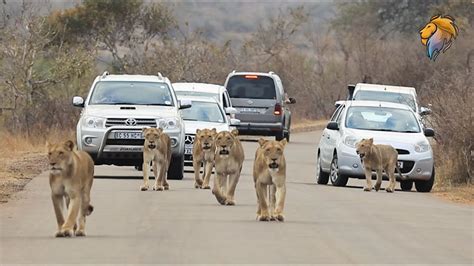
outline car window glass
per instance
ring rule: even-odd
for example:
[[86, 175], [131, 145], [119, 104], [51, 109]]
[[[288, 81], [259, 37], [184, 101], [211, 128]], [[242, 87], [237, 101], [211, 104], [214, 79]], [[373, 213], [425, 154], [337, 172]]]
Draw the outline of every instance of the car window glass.
[[416, 106], [414, 96], [410, 94], [404, 93], [393, 92], [385, 91], [378, 91], [362, 90], [358, 90], [354, 96], [354, 100], [380, 101], [384, 102], [388, 102], [399, 103], [407, 105], [412, 108], [413, 111], [416, 111]]
[[237, 75], [230, 78], [227, 84], [227, 90], [231, 98], [240, 98], [263, 99], [276, 99], [276, 93], [275, 82], [271, 77], [254, 75]]
[[96, 84], [88, 104], [94, 105], [97, 104], [121, 104], [144, 105], [155, 105], [174, 106], [171, 91], [166, 83], [150, 82], [112, 81], [101, 81]]
[[420, 132], [420, 128], [417, 119], [412, 111], [403, 109], [380, 107], [374, 107], [356, 106], [350, 108], [347, 113], [345, 121], [345, 127], [363, 130], [389, 131], [400, 132], [405, 132], [416, 133]]
[[334, 121], [332, 122], [336, 121], [336, 119], [338, 115], [342, 108], [342, 104], [341, 106], [337, 107], [330, 120], [330, 121]]
[[194, 121], [214, 122], [217, 123], [224, 123], [225, 121], [224, 115], [221, 110], [218, 103], [214, 102], [207, 102], [193, 101], [191, 107], [187, 109], [182, 110], [182, 114], [183, 120]]

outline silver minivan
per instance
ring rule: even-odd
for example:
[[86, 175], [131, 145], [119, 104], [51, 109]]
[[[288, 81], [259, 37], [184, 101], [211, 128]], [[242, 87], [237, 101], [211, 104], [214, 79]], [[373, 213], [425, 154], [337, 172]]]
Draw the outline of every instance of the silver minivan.
[[297, 101], [293, 98], [289, 98], [285, 92], [282, 82], [278, 75], [272, 72], [267, 73], [257, 72], [237, 72], [233, 71], [228, 76], [224, 85], [229, 93], [233, 107], [239, 111], [235, 117], [241, 121], [237, 128], [242, 135], [254, 135], [275, 136], [276, 140], [281, 140], [285, 138], [290, 141], [291, 112], [288, 108], [288, 104], [292, 104]]

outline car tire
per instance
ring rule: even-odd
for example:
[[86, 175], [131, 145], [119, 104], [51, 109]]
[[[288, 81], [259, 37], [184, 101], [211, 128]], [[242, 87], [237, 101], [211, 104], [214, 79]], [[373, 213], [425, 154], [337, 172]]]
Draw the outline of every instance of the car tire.
[[328, 184], [329, 178], [329, 173], [325, 173], [322, 169], [321, 166], [319, 153], [317, 157], [316, 172], [316, 180], [317, 184], [325, 185]]
[[275, 137], [276, 141], [280, 141], [284, 139], [285, 138], [285, 134], [283, 129], [282, 131], [279, 131], [276, 135]]
[[432, 174], [429, 180], [419, 180], [415, 181], [415, 187], [418, 193], [419, 192], [424, 192], [422, 193], [430, 192], [433, 186], [435, 178], [435, 170], [433, 166]]
[[170, 165], [169, 166], [167, 174], [168, 179], [181, 180], [183, 179], [184, 175], [184, 155], [180, 155], [176, 156], [172, 156]]
[[290, 133], [288, 130], [285, 134], [284, 132], [284, 138], [286, 138], [287, 142], [290, 142]]
[[400, 186], [402, 191], [411, 191], [413, 186], [413, 181], [411, 180], [401, 180], [400, 182]]
[[348, 181], [348, 176], [347, 176], [340, 174], [339, 170], [337, 154], [335, 153], [331, 162], [331, 168], [330, 172], [329, 177], [333, 186], [336, 186], [341, 187], [346, 186], [346, 185]]

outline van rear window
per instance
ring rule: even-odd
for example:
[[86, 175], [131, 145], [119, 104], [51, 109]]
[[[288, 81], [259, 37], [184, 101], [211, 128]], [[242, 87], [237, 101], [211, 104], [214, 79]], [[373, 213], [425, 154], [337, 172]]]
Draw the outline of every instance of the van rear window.
[[241, 75], [237, 76], [232, 76], [229, 80], [227, 84], [227, 90], [231, 98], [240, 98], [263, 99], [276, 99], [276, 92], [274, 80], [270, 77], [265, 76], [249, 75]]

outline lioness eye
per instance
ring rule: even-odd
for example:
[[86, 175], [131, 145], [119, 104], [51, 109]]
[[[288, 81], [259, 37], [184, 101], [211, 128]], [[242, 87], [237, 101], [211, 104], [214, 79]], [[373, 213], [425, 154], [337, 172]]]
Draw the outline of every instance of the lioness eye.
[[60, 150], [59, 155], [63, 155], [63, 152], [61, 151]]
[[277, 152], [281, 152], [281, 149], [279, 148], [277, 148]]
[[51, 156], [52, 154], [53, 153], [49, 152], [48, 155]]

